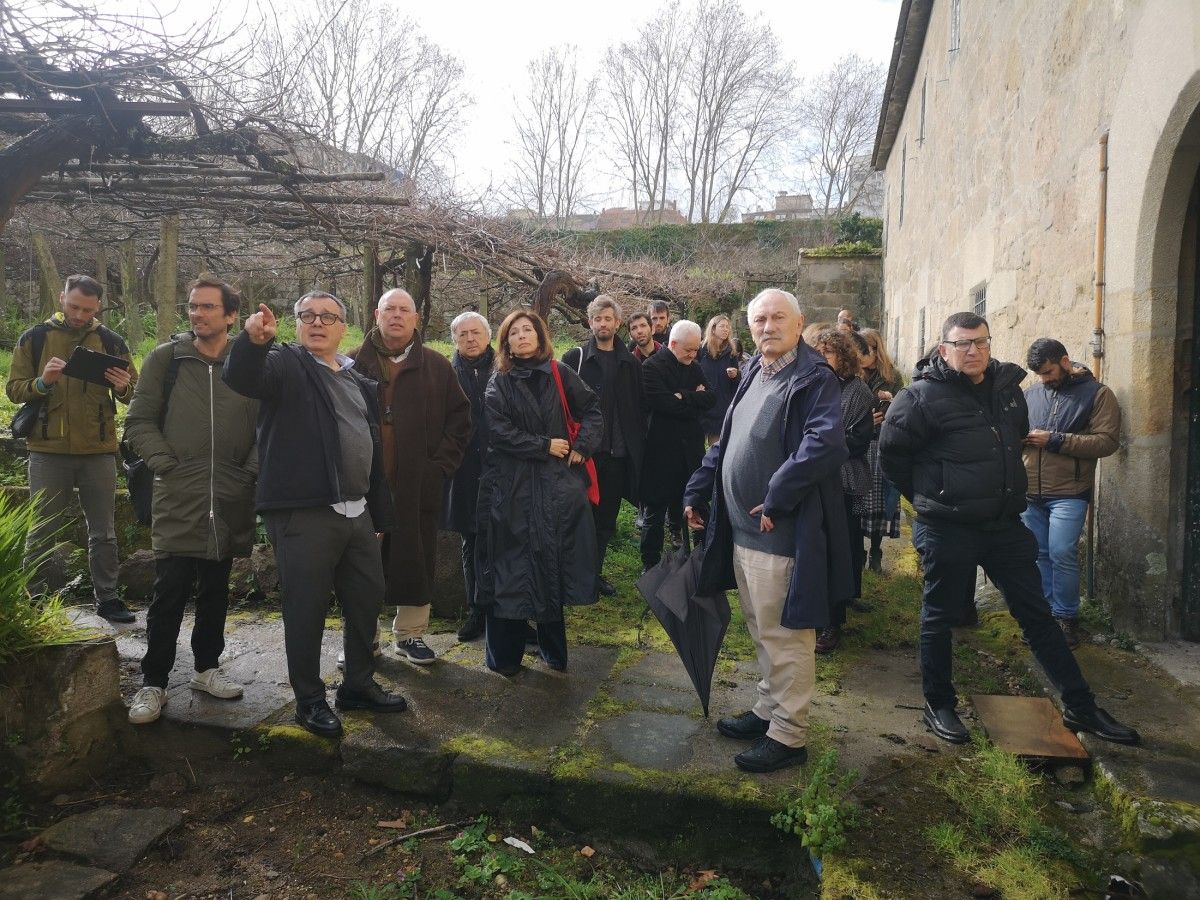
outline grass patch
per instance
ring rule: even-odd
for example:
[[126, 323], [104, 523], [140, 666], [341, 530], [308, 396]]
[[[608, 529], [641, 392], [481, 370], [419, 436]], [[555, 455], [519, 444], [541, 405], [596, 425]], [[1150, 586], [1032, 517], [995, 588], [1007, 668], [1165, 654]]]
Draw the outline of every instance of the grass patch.
[[33, 504], [17, 502], [7, 496], [0, 496], [0, 664], [38, 648], [80, 642], [94, 635], [94, 631], [76, 625], [69, 619], [61, 597], [57, 595], [45, 596], [34, 603], [28, 593], [36, 564], [26, 566], [24, 560], [26, 536], [37, 520]]

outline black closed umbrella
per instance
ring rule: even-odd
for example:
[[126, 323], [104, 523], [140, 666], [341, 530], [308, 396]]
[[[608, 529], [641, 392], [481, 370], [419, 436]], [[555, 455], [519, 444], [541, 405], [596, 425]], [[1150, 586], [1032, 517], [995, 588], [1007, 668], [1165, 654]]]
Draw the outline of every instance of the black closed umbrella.
[[699, 594], [697, 588], [704, 552], [701, 546], [688, 553], [686, 547], [668, 555], [640, 578], [636, 585], [674, 645], [701, 701], [704, 715], [708, 716], [713, 674], [718, 653], [730, 621], [730, 608], [724, 592], [705, 595]]

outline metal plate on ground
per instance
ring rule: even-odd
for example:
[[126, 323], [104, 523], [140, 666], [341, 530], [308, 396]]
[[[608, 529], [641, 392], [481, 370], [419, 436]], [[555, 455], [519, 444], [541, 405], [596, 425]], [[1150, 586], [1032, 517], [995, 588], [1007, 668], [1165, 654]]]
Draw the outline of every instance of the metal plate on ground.
[[1076, 763], [1088, 760], [1089, 755], [1076, 736], [1062, 724], [1061, 714], [1048, 698], [987, 695], [973, 695], [971, 699], [983, 728], [991, 741], [999, 748], [1022, 758], [1051, 762], [1067, 762]]

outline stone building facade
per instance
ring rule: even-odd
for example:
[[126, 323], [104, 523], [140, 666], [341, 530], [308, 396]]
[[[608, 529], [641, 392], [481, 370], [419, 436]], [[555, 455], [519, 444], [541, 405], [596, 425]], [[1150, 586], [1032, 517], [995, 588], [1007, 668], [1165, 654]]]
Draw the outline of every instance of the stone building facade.
[[[1075, 359], [1102, 369], [1102, 379], [1114, 389], [1125, 411], [1121, 449], [1101, 464], [1096, 493], [1096, 588], [1120, 626], [1144, 637], [1200, 638], [1200, 405], [1197, 334], [1197, 261], [1200, 236], [1200, 4], [1198, 0], [903, 0], [874, 155], [875, 167], [886, 172], [884, 323], [890, 345], [902, 365], [909, 366], [939, 336], [940, 323], [952, 312], [975, 308], [991, 321], [994, 357], [1021, 362], [1036, 337], [1057, 336]], [[1099, 233], [1104, 235], [1104, 283], [1099, 312], [1103, 358], [1092, 357]], [[1101, 226], [1101, 142], [1107, 139], [1106, 223]]]

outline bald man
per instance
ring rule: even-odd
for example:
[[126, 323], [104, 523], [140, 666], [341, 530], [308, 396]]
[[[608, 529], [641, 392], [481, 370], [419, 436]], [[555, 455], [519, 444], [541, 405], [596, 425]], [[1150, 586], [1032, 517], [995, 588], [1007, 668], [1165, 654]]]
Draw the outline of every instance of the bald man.
[[383, 550], [387, 589], [384, 603], [398, 606], [393, 626], [398, 656], [419, 665], [432, 663], [436, 657], [424, 640], [428, 625], [436, 562], [437, 530], [443, 503], [444, 483], [460, 466], [471, 432], [470, 404], [449, 361], [442, 354], [422, 346], [419, 315], [413, 298], [403, 289], [385, 291], [378, 301], [374, 324], [361, 347], [351, 351], [355, 369], [378, 383], [384, 465], [396, 509], [397, 528], [384, 537]]

